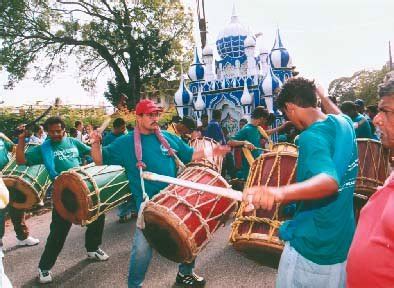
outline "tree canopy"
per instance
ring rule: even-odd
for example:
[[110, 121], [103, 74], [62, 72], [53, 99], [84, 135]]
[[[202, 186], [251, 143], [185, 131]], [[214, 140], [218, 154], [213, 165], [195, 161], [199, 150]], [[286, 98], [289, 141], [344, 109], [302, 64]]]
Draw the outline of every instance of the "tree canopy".
[[378, 86], [382, 81], [385, 74], [389, 71], [386, 64], [382, 69], [378, 70], [363, 70], [355, 72], [352, 76], [348, 77], [344, 77], [338, 78], [332, 81], [329, 85], [329, 94], [341, 100], [339, 102], [349, 101], [353, 101], [357, 99], [363, 99], [367, 105], [371, 105], [376, 104], [377, 100], [377, 92]]
[[85, 87], [93, 87], [99, 75], [105, 71], [110, 71], [112, 75], [106, 96], [113, 104], [117, 103], [120, 93], [128, 95], [128, 107], [133, 108], [140, 98], [140, 94], [144, 87], [157, 83], [159, 79], [170, 79], [174, 77], [175, 69], [180, 67], [180, 63], [186, 60], [184, 55], [190, 55], [192, 20], [190, 11], [186, 11], [180, 0], [143, 0], [139, 1], [117, 0], [1, 0], [0, 5], [0, 65], [9, 73], [8, 88], [25, 77], [28, 70], [34, 69], [37, 80], [49, 82], [56, 71], [64, 69], [71, 55], [75, 56], [80, 70], [81, 84]]

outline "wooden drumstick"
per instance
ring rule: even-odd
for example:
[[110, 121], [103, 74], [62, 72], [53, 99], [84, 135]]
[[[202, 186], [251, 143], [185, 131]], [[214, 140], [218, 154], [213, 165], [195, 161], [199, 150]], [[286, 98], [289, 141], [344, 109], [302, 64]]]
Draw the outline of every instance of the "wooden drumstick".
[[228, 188], [218, 187], [205, 184], [202, 184], [186, 180], [158, 174], [150, 172], [143, 172], [142, 176], [144, 179], [154, 181], [162, 182], [181, 186], [192, 189], [199, 190], [217, 195], [228, 198], [238, 201], [242, 201], [242, 192]]

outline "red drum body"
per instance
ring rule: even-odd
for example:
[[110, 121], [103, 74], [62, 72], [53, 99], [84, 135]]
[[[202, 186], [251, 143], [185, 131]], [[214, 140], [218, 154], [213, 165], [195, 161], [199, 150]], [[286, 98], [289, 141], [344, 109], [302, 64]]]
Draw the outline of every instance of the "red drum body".
[[[250, 254], [265, 252], [275, 252], [280, 253], [283, 249], [283, 243], [278, 236], [278, 229], [283, 221], [287, 219], [283, 211], [285, 206], [278, 204], [270, 211], [260, 209], [250, 212], [245, 212], [245, 206], [243, 202], [237, 213], [236, 218], [232, 226], [230, 241], [237, 250]], [[297, 155], [293, 153], [281, 152], [270, 152], [262, 155], [255, 160], [251, 166], [249, 176], [246, 183], [246, 187], [259, 186], [273, 186], [277, 187], [290, 184], [295, 182]]]
[[[143, 212], [145, 223], [145, 227], [143, 233], [151, 245], [163, 256], [173, 261], [181, 263], [189, 263], [193, 261], [197, 255], [211, 239], [212, 235], [237, 207], [237, 202], [233, 200], [209, 193], [191, 189], [171, 184], [159, 194], [152, 198], [146, 206]], [[220, 187], [229, 188], [229, 184], [215, 171], [206, 167], [187, 167], [178, 178], [204, 184]]]
[[356, 183], [354, 198], [354, 204], [355, 218], [357, 223], [361, 208], [365, 205], [369, 198], [377, 189], [377, 187], [383, 185], [390, 173], [390, 151], [382, 146], [381, 142], [371, 139], [357, 139], [359, 159], [359, 170]]
[[222, 168], [223, 158], [222, 156], [213, 156], [213, 149], [218, 146], [220, 146], [220, 144], [214, 140], [210, 138], [206, 137], [201, 137], [203, 138], [197, 138], [190, 140], [189, 145], [195, 149], [196, 150], [204, 150], [206, 154], [207, 155], [211, 155], [211, 156], [190, 162], [187, 166], [201, 166], [210, 168], [220, 173], [221, 173]]

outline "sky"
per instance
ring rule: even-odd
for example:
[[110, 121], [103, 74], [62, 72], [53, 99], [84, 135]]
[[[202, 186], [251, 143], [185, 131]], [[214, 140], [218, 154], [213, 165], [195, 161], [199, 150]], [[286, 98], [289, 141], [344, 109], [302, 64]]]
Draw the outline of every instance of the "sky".
[[[346, 76], [351, 76], [354, 72], [364, 69], [380, 69], [388, 59], [388, 40], [394, 45], [394, 0], [283, 0], [279, 1], [271, 0], [206, 0], [205, 8], [208, 31], [208, 44], [214, 44], [219, 31], [225, 27], [230, 21], [233, 3], [235, 3], [240, 22], [253, 33], [263, 32], [263, 36], [259, 39], [258, 46], [263, 46], [268, 49], [272, 48], [274, 41], [276, 28], [280, 29], [282, 40], [301, 76], [317, 80], [327, 89], [330, 82], [336, 78]], [[107, 78], [100, 79], [94, 91], [85, 91], [79, 86], [78, 72], [76, 66], [71, 64], [69, 69], [56, 75], [51, 83], [45, 86], [33, 80], [34, 70], [29, 73], [27, 79], [18, 83], [13, 90], [4, 90], [2, 86], [6, 81], [6, 73], [0, 74], [0, 100], [4, 100], [4, 105], [11, 105], [34, 104], [38, 101], [49, 104], [58, 96], [67, 104], [96, 105], [109, 104], [102, 95], [106, 87]], [[195, 0], [183, 0], [190, 7], [195, 8]], [[198, 42], [198, 33], [194, 33]]]

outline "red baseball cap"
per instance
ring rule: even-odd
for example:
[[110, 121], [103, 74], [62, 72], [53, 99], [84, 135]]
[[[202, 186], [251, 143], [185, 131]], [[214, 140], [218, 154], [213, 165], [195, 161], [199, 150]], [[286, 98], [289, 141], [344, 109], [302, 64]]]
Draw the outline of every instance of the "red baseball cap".
[[153, 101], [148, 99], [143, 99], [145, 100], [141, 100], [136, 106], [135, 113], [138, 115], [147, 114], [157, 112], [161, 112], [163, 111], [162, 108], [158, 107]]

